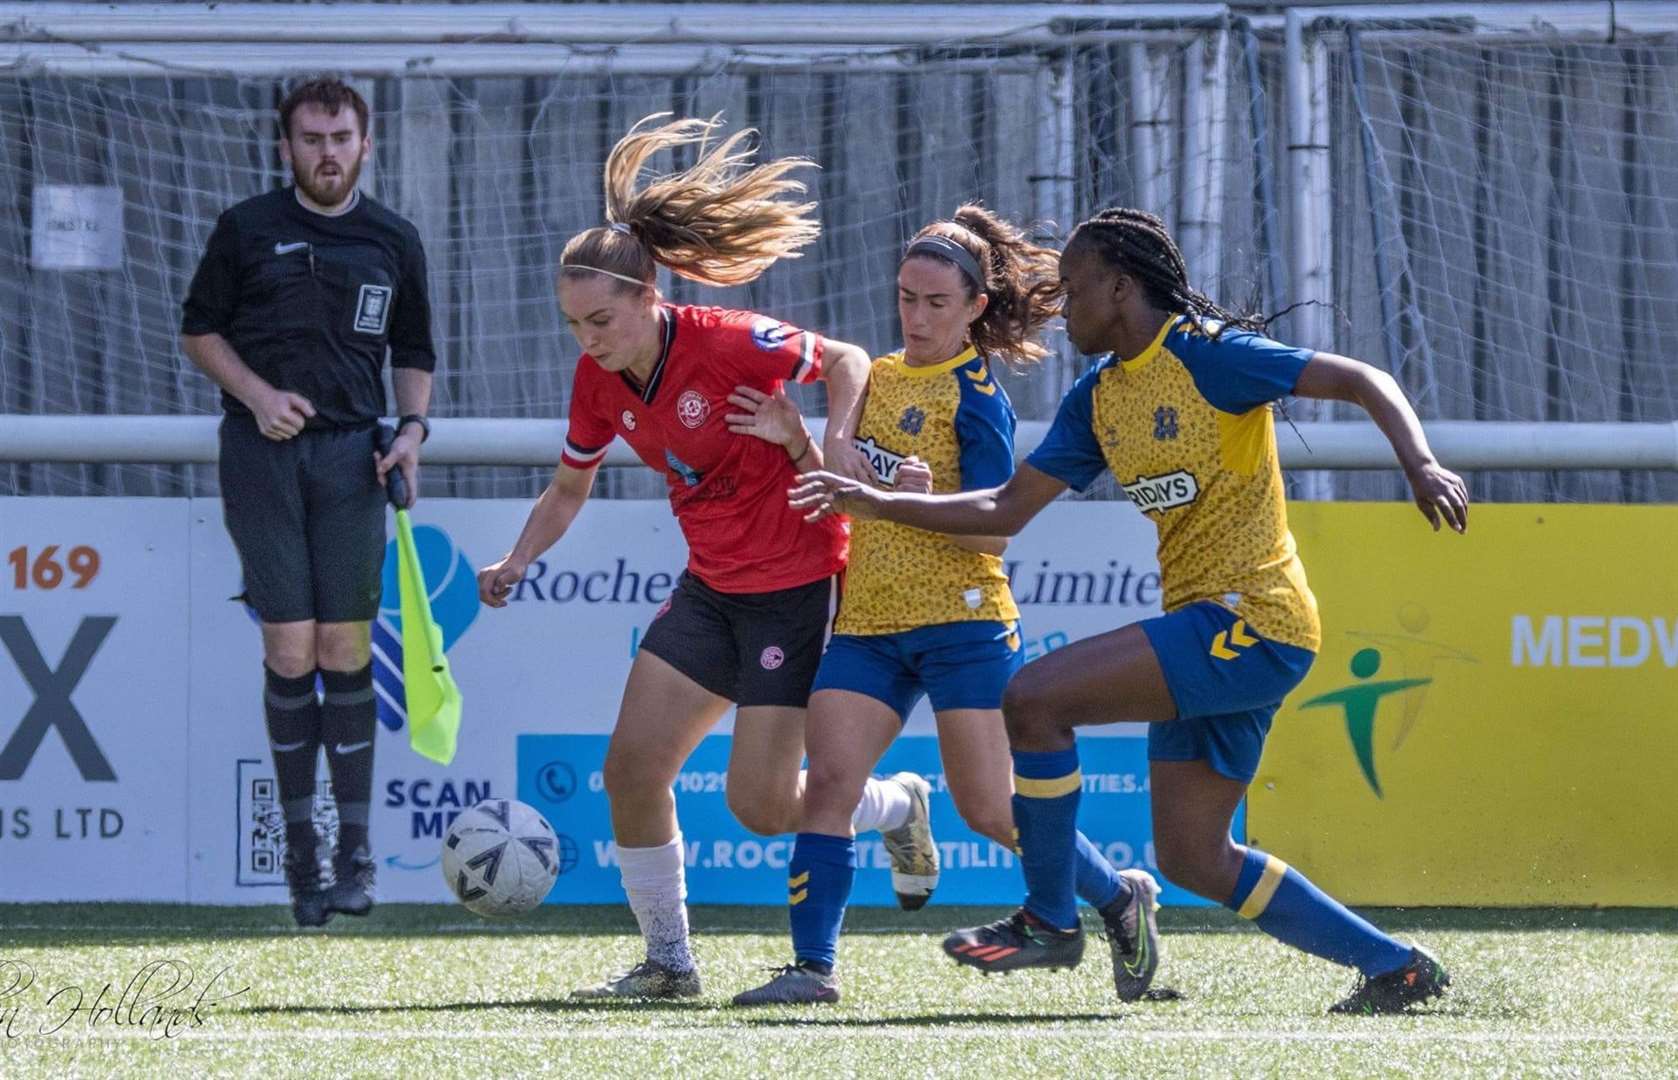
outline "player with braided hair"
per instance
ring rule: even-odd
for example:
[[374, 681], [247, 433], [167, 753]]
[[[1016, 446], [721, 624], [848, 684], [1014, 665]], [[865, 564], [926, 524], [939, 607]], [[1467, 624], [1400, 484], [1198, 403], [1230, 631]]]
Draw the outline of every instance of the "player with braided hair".
[[1185, 259], [1160, 218], [1145, 211], [1129, 208], [1113, 208], [1100, 212], [1084, 224], [1085, 239], [1096, 247], [1110, 264], [1132, 267], [1147, 298], [1159, 310], [1186, 312], [1207, 322], [1214, 339], [1228, 328], [1262, 331], [1267, 320], [1231, 312], [1189, 284]]
[[956, 933], [944, 945], [957, 961], [984, 969], [1057, 965], [1080, 931], [1075, 913], [1076, 813], [1082, 787], [1075, 736], [1077, 726], [1133, 721], [1150, 723], [1151, 794], [1159, 869], [1182, 886], [1228, 906], [1286, 944], [1359, 970], [1360, 984], [1335, 1012], [1396, 1012], [1443, 992], [1449, 977], [1431, 954], [1391, 938], [1331, 898], [1276, 856], [1233, 842], [1230, 825], [1257, 767], [1265, 736], [1281, 701], [1303, 678], [1320, 647], [1320, 620], [1287, 524], [1270, 403], [1288, 394], [1356, 403], [1365, 409], [1391, 443], [1428, 521], [1465, 530], [1468, 495], [1461, 479], [1438, 464], [1401, 389], [1388, 374], [1346, 357], [1286, 346], [1262, 336], [1189, 286], [1182, 258], [1159, 218], [1136, 210], [1111, 210], [1082, 223], [1073, 233], [1059, 263], [1068, 337], [1081, 353], [1101, 356], [1065, 397], [1047, 437], [1009, 481], [997, 488], [949, 495], [886, 493], [831, 474], [807, 475], [791, 501], [817, 519], [835, 510], [953, 534], [1012, 535], [1068, 486], [1083, 489], [1111, 469], [1137, 508], [1157, 524], [1165, 614], [1059, 649], [1023, 668], [1008, 686], [1003, 704], [1015, 770], [1014, 810], [1028, 891], [1024, 907], [1008, 920]]

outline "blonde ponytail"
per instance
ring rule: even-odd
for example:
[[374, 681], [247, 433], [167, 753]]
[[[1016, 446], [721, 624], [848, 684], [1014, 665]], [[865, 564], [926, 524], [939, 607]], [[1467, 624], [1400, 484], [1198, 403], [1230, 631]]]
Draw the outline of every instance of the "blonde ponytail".
[[[595, 271], [652, 285], [657, 264], [694, 281], [721, 286], [749, 283], [780, 258], [794, 258], [819, 236], [820, 226], [811, 216], [815, 203], [790, 201], [784, 196], [804, 194], [805, 186], [787, 174], [814, 164], [803, 158], [780, 158], [763, 165], [752, 165], [753, 148], [745, 144], [756, 133], [748, 128], [714, 143], [721, 121], [691, 119], [654, 123], [670, 114], [654, 114], [637, 123], [612, 149], [603, 172], [607, 222], [572, 238], [563, 251], [561, 270]], [[640, 189], [636, 186], [648, 161], [659, 152], [686, 146], [698, 148], [698, 160], [685, 171], [657, 177]]]

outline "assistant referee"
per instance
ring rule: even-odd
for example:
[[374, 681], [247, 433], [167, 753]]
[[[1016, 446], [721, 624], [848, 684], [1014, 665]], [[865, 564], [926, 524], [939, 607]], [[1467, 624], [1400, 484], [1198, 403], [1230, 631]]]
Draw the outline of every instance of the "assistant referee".
[[[226, 525], [241, 558], [247, 599], [262, 620], [266, 719], [286, 824], [285, 875], [298, 925], [323, 926], [336, 912], [364, 916], [372, 907], [373, 862], [367, 835], [376, 719], [370, 660], [370, 623], [378, 612], [385, 545], [384, 476], [400, 468], [412, 503], [434, 365], [424, 252], [415, 226], [357, 190], [357, 178], [371, 151], [368, 107], [356, 90], [333, 78], [297, 85], [280, 104], [280, 152], [296, 184], [240, 202], [220, 215], [183, 305], [182, 347], [193, 363], [221, 387], [220, 478]], [[312, 813], [319, 748], [325, 746], [340, 825], [331, 887], [324, 887]], [[399, 419], [397, 439], [384, 456], [377, 451], [376, 424], [386, 410], [382, 371], [388, 349]]]

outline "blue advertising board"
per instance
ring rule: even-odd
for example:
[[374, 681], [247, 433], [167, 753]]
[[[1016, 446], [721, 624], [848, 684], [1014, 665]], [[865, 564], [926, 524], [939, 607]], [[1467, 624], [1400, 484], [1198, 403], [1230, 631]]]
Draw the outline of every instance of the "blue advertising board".
[[[544, 813], [559, 836], [562, 873], [547, 900], [551, 903], [620, 903], [624, 900], [601, 770], [609, 737], [604, 735], [524, 735], [517, 737], [517, 797]], [[786, 869], [794, 841], [792, 836], [759, 837], [740, 827], [726, 806], [726, 774], [731, 737], [719, 734], [704, 739], [679, 774], [675, 788], [686, 853], [689, 901], [702, 904], [784, 904]], [[940, 849], [942, 876], [935, 903], [1014, 905], [1023, 897], [1023, 884], [1016, 858], [1011, 851], [965, 827], [946, 789], [935, 736], [907, 735], [896, 741], [876, 770], [883, 775], [908, 769], [931, 780], [933, 828]], [[1084, 785], [1079, 826], [1118, 868], [1138, 866], [1154, 871], [1145, 738], [1099, 737], [1079, 741]], [[858, 873], [852, 903], [892, 907], [888, 859], [877, 833], [857, 838]], [[1163, 904], [1202, 904], [1206, 902], [1164, 881]], [[1238, 816], [1235, 832], [1241, 836], [1245, 826]]]

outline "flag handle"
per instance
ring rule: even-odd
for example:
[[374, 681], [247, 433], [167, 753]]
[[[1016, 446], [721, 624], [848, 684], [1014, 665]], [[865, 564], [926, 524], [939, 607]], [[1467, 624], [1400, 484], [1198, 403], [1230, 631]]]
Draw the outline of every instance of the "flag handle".
[[[400, 511], [406, 509], [409, 499], [407, 480], [400, 468], [393, 468], [386, 474], [385, 487], [387, 498], [392, 507]], [[386, 424], [378, 423], [376, 431], [376, 447], [381, 456], [388, 454], [396, 436], [396, 432]]]

